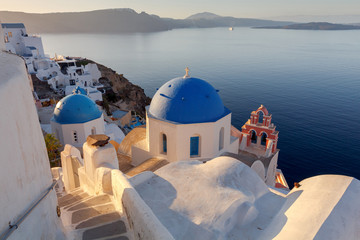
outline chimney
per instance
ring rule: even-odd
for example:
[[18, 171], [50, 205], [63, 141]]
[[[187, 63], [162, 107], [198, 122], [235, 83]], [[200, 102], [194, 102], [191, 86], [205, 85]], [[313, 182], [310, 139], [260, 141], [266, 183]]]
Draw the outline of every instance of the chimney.
[[94, 182], [95, 180], [95, 172], [96, 168], [103, 167], [114, 169], [119, 169], [118, 159], [117, 156], [116, 151], [112, 144], [109, 144], [110, 137], [106, 135], [102, 134], [96, 135], [89, 135], [86, 142], [83, 144], [83, 149], [85, 172], [88, 178]]

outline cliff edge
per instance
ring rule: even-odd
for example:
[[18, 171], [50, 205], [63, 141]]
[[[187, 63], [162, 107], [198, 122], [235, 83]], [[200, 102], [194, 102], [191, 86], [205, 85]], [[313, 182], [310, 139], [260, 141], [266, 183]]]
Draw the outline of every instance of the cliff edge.
[[112, 111], [117, 109], [134, 111], [143, 117], [145, 117], [145, 107], [150, 104], [152, 98], [146, 97], [144, 90], [139, 86], [132, 83], [126, 78], [121, 74], [115, 73], [117, 72], [103, 65], [87, 59], [88, 62], [96, 63], [101, 74], [99, 82], [105, 86], [105, 94], [103, 95], [104, 101], [104, 106], [106, 110], [108, 104], [108, 110]]

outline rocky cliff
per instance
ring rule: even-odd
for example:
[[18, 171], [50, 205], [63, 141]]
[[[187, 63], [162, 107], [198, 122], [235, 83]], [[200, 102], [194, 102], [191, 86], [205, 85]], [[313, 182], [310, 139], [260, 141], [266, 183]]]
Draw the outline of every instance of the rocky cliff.
[[150, 104], [152, 98], [146, 97], [144, 90], [139, 86], [133, 84], [121, 74], [116, 73], [115, 71], [103, 65], [96, 63], [101, 73], [102, 77], [101, 76], [100, 81], [105, 87], [106, 93], [103, 95], [105, 104], [108, 104], [111, 111], [116, 109], [127, 110], [131, 110], [144, 117], [145, 115], [145, 107]]

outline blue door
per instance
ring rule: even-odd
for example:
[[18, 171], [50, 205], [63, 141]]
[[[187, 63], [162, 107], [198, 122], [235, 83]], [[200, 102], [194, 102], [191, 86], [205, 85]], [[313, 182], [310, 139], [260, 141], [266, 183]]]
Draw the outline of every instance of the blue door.
[[194, 136], [196, 137], [191, 137], [190, 140], [190, 156], [192, 157], [199, 156], [199, 136]]

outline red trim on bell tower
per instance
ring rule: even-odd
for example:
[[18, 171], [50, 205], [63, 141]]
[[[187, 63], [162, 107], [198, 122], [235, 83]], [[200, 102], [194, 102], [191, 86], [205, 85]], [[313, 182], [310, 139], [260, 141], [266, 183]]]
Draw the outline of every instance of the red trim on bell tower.
[[[274, 154], [277, 148], [278, 134], [279, 132], [275, 130], [276, 126], [271, 122], [272, 116], [268, 111], [265, 106], [261, 105], [256, 111], [251, 112], [250, 118], [242, 127], [242, 134], [247, 135], [246, 142], [247, 147], [253, 144], [259, 145], [263, 136], [263, 134], [266, 134], [266, 139], [265, 148], [269, 148], [272, 142], [272, 147], [271, 152]], [[240, 138], [240, 144], [244, 138]], [[252, 140], [257, 142], [256, 143], [252, 143]]]

